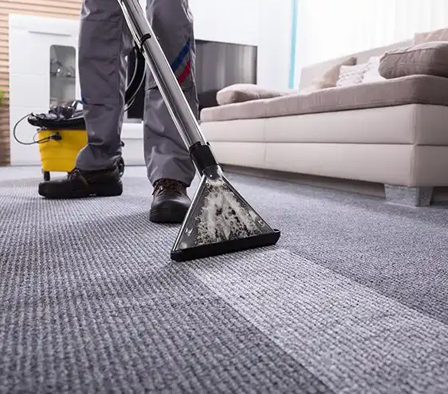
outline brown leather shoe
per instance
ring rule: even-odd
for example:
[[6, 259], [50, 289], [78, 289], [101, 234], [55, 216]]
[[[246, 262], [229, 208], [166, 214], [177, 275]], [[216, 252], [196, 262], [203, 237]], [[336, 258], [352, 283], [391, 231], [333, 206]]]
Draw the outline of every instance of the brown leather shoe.
[[168, 179], [161, 179], [155, 183], [154, 187], [153, 196], [150, 212], [150, 221], [157, 223], [182, 223], [189, 208], [191, 201], [187, 194], [187, 189], [186, 185], [179, 181]]
[[49, 199], [63, 199], [80, 198], [94, 196], [118, 196], [122, 194], [123, 188], [118, 168], [95, 171], [83, 171], [76, 168], [70, 172], [65, 179], [46, 181], [39, 184], [38, 191], [40, 195]]

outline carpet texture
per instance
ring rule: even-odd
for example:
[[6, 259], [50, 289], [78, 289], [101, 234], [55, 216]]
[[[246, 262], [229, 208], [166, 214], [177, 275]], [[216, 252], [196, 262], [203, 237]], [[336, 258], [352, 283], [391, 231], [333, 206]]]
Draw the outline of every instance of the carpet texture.
[[284, 233], [277, 246], [185, 263], [170, 262], [169, 252], [179, 227], [153, 224], [148, 221], [151, 189], [142, 168], [127, 168], [124, 179], [125, 191], [121, 197], [66, 201], [46, 201], [38, 196], [39, 169], [1, 168], [0, 173], [0, 393], [444, 393], [448, 392], [448, 207], [415, 208], [387, 205], [380, 199], [230, 174], [230, 181], [269, 223]]

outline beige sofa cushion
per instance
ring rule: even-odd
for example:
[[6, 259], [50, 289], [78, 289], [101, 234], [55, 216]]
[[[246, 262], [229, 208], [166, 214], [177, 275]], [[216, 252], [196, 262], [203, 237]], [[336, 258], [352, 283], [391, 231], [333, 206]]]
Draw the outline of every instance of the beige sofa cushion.
[[339, 88], [325, 89], [307, 94], [299, 93], [277, 98], [240, 103], [224, 106], [204, 109], [201, 113], [201, 121], [206, 122], [239, 119], [251, 119], [327, 112], [356, 109], [361, 109], [411, 104], [428, 104], [448, 106], [448, 78], [423, 75], [412, 76]]
[[216, 98], [219, 105], [225, 105], [235, 103], [240, 103], [254, 100], [265, 99], [283, 96], [291, 92], [286, 91], [282, 91], [267, 89], [257, 85], [253, 84], [233, 84], [218, 91]]
[[446, 42], [429, 42], [387, 52], [383, 56], [380, 61], [379, 71], [381, 76], [388, 79], [404, 77], [405, 76], [420, 74], [448, 77], [448, 41]]
[[444, 29], [433, 30], [435, 31], [423, 32], [419, 32], [414, 34], [414, 43], [416, 44], [420, 44], [428, 42], [437, 41], [448, 41], [448, 28], [442, 28]]

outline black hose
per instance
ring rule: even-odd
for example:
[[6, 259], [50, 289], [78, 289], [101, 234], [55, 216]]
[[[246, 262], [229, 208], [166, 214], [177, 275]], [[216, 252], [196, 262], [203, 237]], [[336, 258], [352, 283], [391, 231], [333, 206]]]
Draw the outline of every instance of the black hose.
[[47, 137], [37, 140], [35, 138], [37, 134], [37, 132], [33, 137], [33, 142], [24, 142], [18, 139], [17, 134], [17, 126], [25, 119], [31, 115], [32, 114], [28, 114], [23, 117], [17, 122], [16, 123], [13, 128], [13, 136], [14, 138], [19, 144], [24, 145], [32, 145], [47, 142], [54, 139], [54, 140], [58, 140], [60, 139], [60, 135], [56, 132], [53, 134]]
[[133, 76], [127, 88], [125, 98], [125, 107], [124, 111], [127, 112], [130, 107], [132, 106], [135, 101], [137, 95], [145, 80], [146, 72], [146, 63], [144, 58], [139, 49], [135, 46], [133, 50], [135, 55], [135, 64], [134, 69]]

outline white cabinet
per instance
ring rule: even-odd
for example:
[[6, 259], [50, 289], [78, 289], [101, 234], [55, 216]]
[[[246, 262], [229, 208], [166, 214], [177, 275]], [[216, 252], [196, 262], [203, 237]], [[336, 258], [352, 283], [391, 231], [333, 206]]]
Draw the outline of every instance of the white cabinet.
[[[34, 16], [11, 14], [9, 19], [10, 79], [11, 165], [38, 165], [40, 161], [38, 145], [21, 145], [14, 138], [12, 134], [14, 125], [22, 118], [31, 112], [42, 113], [47, 113], [51, 104], [80, 97], [79, 79], [77, 73], [77, 54], [79, 22], [75, 20], [67, 20]], [[32, 141], [37, 130], [24, 119], [17, 127], [17, 135], [20, 140], [26, 142]]]

